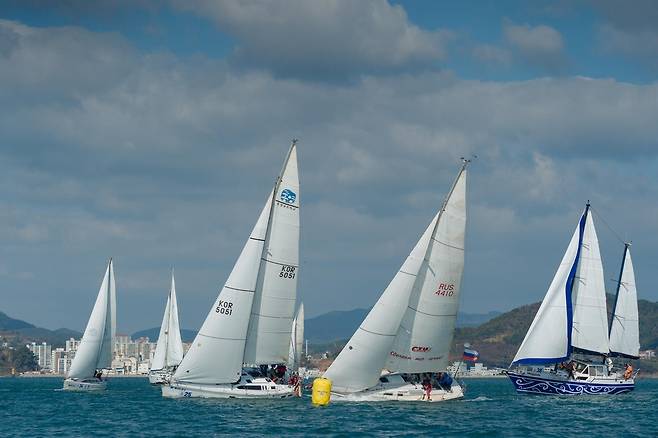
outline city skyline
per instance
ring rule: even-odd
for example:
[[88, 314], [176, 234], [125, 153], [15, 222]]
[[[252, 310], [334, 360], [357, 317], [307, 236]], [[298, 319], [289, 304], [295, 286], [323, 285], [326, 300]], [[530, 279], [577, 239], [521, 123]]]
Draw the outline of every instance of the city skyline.
[[115, 257], [119, 330], [126, 333], [159, 326], [168, 290], [170, 269], [175, 267], [182, 328], [198, 329], [224, 283], [273, 184], [291, 138], [299, 138], [301, 233], [299, 292], [310, 318], [329, 311], [372, 307], [439, 206], [460, 166], [460, 157], [479, 156], [470, 167], [466, 259], [460, 310], [469, 313], [504, 311], [542, 299], [587, 199], [592, 201], [609, 291], [613, 292], [623, 248], [620, 240], [631, 240], [640, 298], [658, 301], [657, 229], [658, 207], [658, 82], [656, 9], [651, 2], [486, 2], [457, 5], [447, 2], [328, 1], [324, 2], [144, 2], [71, 2], [60, 5], [7, 1], [0, 12], [0, 130], [3, 134], [0, 157], [0, 312], [52, 329], [64, 327], [83, 332], [108, 259]]

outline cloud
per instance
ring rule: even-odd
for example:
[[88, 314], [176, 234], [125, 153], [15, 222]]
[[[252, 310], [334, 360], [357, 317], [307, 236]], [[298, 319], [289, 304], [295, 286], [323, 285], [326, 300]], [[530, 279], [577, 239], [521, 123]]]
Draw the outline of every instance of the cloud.
[[291, 77], [340, 79], [351, 76], [376, 72], [407, 71], [421, 68], [436, 67], [446, 56], [446, 43], [450, 36], [449, 32], [435, 30], [431, 31], [423, 30], [410, 22], [402, 6], [389, 4], [386, 0], [351, 1], [347, 0], [329, 0], [318, 2], [299, 0], [272, 2], [257, 0], [207, 0], [198, 2], [174, 1], [176, 6], [213, 20], [221, 31], [235, 38], [237, 45], [233, 60], [244, 66], [266, 69], [281, 77]]
[[[91, 32], [78, 28], [37, 28], [2, 21], [5, 51], [0, 58], [3, 97], [0, 101], [0, 226], [3, 284], [3, 311], [53, 327], [82, 328], [108, 256], [116, 257], [121, 330], [159, 324], [159, 312], [142, 312], [164, 303], [170, 266], [177, 268], [183, 326], [197, 327], [239, 253], [273, 182], [290, 139], [298, 135], [303, 198], [300, 290], [311, 315], [327, 309], [371, 306], [439, 206], [459, 166], [459, 156], [479, 154], [470, 175], [470, 217], [464, 302], [466, 310], [502, 309], [541, 298], [586, 198], [606, 215], [606, 221], [643, 238], [635, 247], [635, 261], [647, 285], [657, 278], [645, 264], [656, 244], [655, 209], [646, 199], [658, 199], [658, 128], [656, 121], [658, 83], [635, 85], [616, 81], [565, 77], [505, 82], [464, 80], [448, 73], [427, 71], [365, 76], [350, 82], [318, 82], [282, 77], [264, 70], [237, 71], [225, 62], [138, 52], [118, 35]], [[71, 314], [71, 303], [80, 303], [79, 310]], [[89, 77], [78, 76], [80, 64]]]
[[546, 25], [531, 26], [527, 24], [518, 25], [506, 20], [503, 26], [503, 30], [506, 41], [515, 50], [531, 65], [553, 72], [561, 70], [565, 67], [566, 61], [563, 51], [564, 49], [564, 43], [562, 35], [555, 29]]
[[472, 50], [473, 56], [478, 60], [486, 64], [500, 65], [503, 66], [509, 65], [512, 61], [512, 55], [508, 49], [490, 44], [481, 44], [475, 46]]

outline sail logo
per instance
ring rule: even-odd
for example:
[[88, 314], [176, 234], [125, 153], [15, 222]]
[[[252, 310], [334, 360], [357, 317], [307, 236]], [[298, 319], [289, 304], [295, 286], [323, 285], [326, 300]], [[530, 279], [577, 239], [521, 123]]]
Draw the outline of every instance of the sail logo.
[[431, 350], [431, 347], [425, 346], [412, 346], [411, 351], [414, 352], [427, 352]]
[[296, 198], [296, 193], [289, 189], [284, 189], [281, 193], [280, 197], [281, 201], [288, 204], [292, 204], [295, 202]]

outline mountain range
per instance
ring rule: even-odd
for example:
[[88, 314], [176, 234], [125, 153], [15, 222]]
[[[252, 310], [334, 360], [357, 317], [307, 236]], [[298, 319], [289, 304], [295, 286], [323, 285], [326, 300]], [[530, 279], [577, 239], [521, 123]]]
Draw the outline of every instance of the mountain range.
[[66, 340], [72, 337], [79, 339], [82, 335], [80, 332], [64, 328], [53, 330], [38, 327], [30, 323], [17, 319], [12, 318], [0, 311], [0, 338], [8, 338], [15, 339], [20, 338], [21, 342], [45, 342], [56, 347], [64, 346]]

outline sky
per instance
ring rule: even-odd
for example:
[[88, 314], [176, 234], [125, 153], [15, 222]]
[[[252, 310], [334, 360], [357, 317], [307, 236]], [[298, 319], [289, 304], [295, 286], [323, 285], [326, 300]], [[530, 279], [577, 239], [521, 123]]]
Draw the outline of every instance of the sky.
[[631, 241], [640, 298], [658, 301], [658, 4], [652, 0], [484, 1], [479, 2], [352, 0], [83, 1], [0, 0], [0, 311], [44, 327], [83, 330], [109, 258], [114, 256], [118, 299], [118, 331], [127, 333], [159, 325], [168, 290], [170, 268], [175, 267], [181, 326], [194, 329], [202, 323], [243, 246], [280, 168], [292, 138], [298, 138], [302, 196], [299, 292], [309, 318], [329, 311], [371, 307], [393, 276], [444, 199], [463, 157], [477, 156], [469, 171], [467, 243], [461, 310], [470, 313], [501, 311], [542, 300], [587, 200], [592, 201], [609, 291], [613, 292], [625, 241]]

